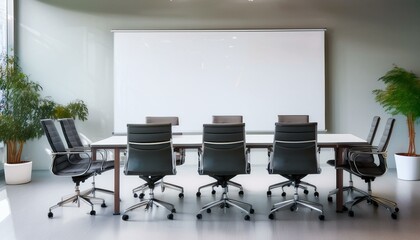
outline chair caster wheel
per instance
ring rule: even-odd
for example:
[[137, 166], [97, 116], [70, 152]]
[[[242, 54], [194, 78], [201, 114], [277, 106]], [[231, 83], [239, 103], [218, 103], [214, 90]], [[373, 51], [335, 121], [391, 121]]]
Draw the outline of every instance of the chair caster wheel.
[[250, 220], [250, 216], [249, 215], [245, 215], [244, 220], [249, 221]]
[[200, 220], [202, 219], [202, 214], [197, 214], [196, 217], [199, 221]]
[[305, 189], [304, 192], [305, 196], [306, 195], [310, 192], [309, 191]]
[[239, 192], [240, 197], [241, 195], [242, 197], [244, 193], [241, 189]]
[[202, 196], [201, 195], [201, 192], [197, 192], [196, 195], [198, 197]]
[[399, 212], [399, 208], [398, 207], [394, 209], [396, 211], [394, 212]]
[[267, 191], [267, 197], [271, 197], [272, 193], [271, 191]]
[[212, 189], [211, 194], [215, 195], [213, 194], [216, 194], [216, 192], [217, 191], [213, 190]]
[[270, 213], [268, 217], [271, 221], [272, 220], [274, 219], [274, 214], [272, 213]]
[[211, 209], [210, 208], [206, 210], [207, 213], [211, 213]]
[[133, 195], [134, 198], [137, 198], [138, 196], [137, 192], [136, 194], [135, 192]]
[[334, 199], [330, 196], [327, 198], [328, 202], [332, 202], [333, 200]]
[[325, 220], [325, 216], [323, 215], [319, 215], [318, 219], [319, 217], [319, 220], [324, 221]]
[[179, 196], [179, 198], [184, 198], [184, 194], [182, 193], [180, 193]]
[[145, 195], [144, 193], [141, 193], [139, 196], [140, 199], [143, 199]]
[[249, 214], [254, 214], [254, 212], [255, 212], [253, 208], [251, 208], [249, 212], [251, 213]]
[[396, 212], [395, 212], [391, 214], [391, 218], [395, 220], [396, 218], [397, 220], [397, 216]]
[[53, 218], [53, 213], [51, 212], [48, 213], [48, 218]]
[[106, 203], [102, 203], [101, 206], [102, 208], [106, 208], [107, 207]]
[[319, 193], [316, 191], [315, 193], [314, 191], [314, 196], [318, 198], [319, 197]]
[[353, 217], [354, 217], [354, 213], [351, 209], [348, 213], [348, 216]]
[[174, 207], [171, 211], [171, 213], [176, 213], [176, 209]]
[[284, 197], [286, 196], [286, 192], [282, 192], [281, 196]]
[[96, 216], [96, 211], [95, 210], [91, 210], [90, 213], [90, 215], [94, 216], [95, 214]]
[[174, 215], [172, 213], [167, 216], [167, 217], [169, 220], [173, 220]]
[[125, 214], [122, 216], [122, 220], [127, 221], [129, 218], [129, 216]]
[[290, 212], [291, 210], [292, 212], [297, 210], [297, 206], [296, 205], [292, 205], [290, 208]]

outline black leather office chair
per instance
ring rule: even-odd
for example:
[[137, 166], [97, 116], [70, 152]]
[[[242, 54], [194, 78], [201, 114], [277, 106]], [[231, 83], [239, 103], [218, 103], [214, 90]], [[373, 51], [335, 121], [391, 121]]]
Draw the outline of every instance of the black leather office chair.
[[199, 166], [198, 171], [200, 175], [207, 175], [216, 179], [218, 184], [223, 188], [223, 193], [220, 200], [209, 203], [202, 208], [196, 216], [198, 220], [202, 218], [202, 212], [210, 213], [213, 207], [223, 208], [225, 210], [231, 206], [237, 208], [246, 213], [245, 220], [249, 220], [250, 218], [249, 214], [255, 213], [254, 212], [252, 205], [244, 202], [232, 199], [228, 197], [228, 181], [239, 174], [250, 174], [250, 165], [248, 157], [248, 151], [245, 144], [245, 123], [240, 123], [238, 124], [203, 124], [203, 141], [202, 148], [199, 152]]
[[93, 202], [100, 202], [102, 207], [106, 207], [104, 199], [97, 198], [89, 195], [94, 193], [94, 188], [81, 192], [79, 188], [80, 183], [91, 177], [98, 175], [106, 171], [114, 168], [114, 164], [113, 161], [93, 161], [87, 156], [83, 154], [86, 152], [70, 152], [66, 150], [59, 134], [53, 120], [49, 119], [44, 119], [40, 121], [51, 148], [52, 163], [51, 170], [54, 175], [67, 177], [71, 177], [76, 186], [75, 187], [75, 193], [66, 197], [55, 205], [49, 208], [48, 217], [52, 219], [53, 215], [52, 210], [58, 207], [61, 207], [69, 203], [76, 203], [79, 208], [81, 201], [87, 203], [91, 206], [90, 214], [95, 215], [96, 213], [94, 209]]
[[361, 178], [367, 183], [368, 187], [367, 192], [359, 191], [364, 194], [360, 196], [357, 196], [352, 200], [346, 203], [345, 205], [350, 207], [348, 213], [352, 218], [354, 215], [353, 207], [361, 202], [365, 200], [369, 203], [375, 206], [381, 205], [391, 212], [391, 216], [393, 219], [397, 219], [397, 213], [399, 210], [396, 203], [390, 200], [380, 197], [372, 195], [371, 182], [375, 180], [375, 178], [383, 175], [387, 171], [386, 152], [387, 148], [392, 132], [395, 121], [393, 118], [388, 118], [383, 134], [377, 147], [365, 148], [350, 148], [348, 155], [348, 159], [349, 165], [342, 168], [346, 171]]
[[[151, 116], [147, 116], [146, 119], [146, 123], [149, 124], [170, 124], [173, 126], [178, 126], [179, 124], [179, 119], [178, 117], [166, 116], [159, 117]], [[178, 190], [180, 191], [179, 197], [182, 198], [184, 197], [184, 188], [178, 185], [173, 184], [171, 183], [165, 182], [163, 178], [162, 178], [160, 182], [154, 185], [160, 184], [162, 192], [164, 192], [165, 188], [167, 187], [171, 189]], [[174, 151], [176, 159], [176, 166], [184, 165], [185, 161], [185, 149], [174, 148]], [[133, 189], [133, 196], [135, 197], [139, 197], [140, 199], [144, 198], [145, 194], [144, 193], [145, 191], [148, 187], [147, 183]], [[142, 192], [138, 195], [137, 192], [141, 192], [140, 191]]]
[[270, 157], [268, 170], [269, 174], [279, 174], [291, 180], [295, 189], [294, 198], [290, 200], [283, 201], [275, 204], [269, 214], [269, 219], [274, 219], [274, 213], [280, 209], [290, 206], [290, 210], [293, 211], [297, 210], [299, 205], [310, 208], [311, 209], [320, 212], [319, 219], [324, 221], [323, 208], [322, 204], [299, 199], [298, 190], [302, 178], [309, 174], [319, 174], [321, 170], [320, 169], [317, 154], [317, 123], [276, 123], [275, 130], [273, 148], [273, 152]]
[[[374, 116], [371, 123], [370, 129], [368, 135], [366, 139], [367, 143], [367, 145], [363, 146], [353, 146], [353, 148], [356, 148], [372, 146], [377, 131], [378, 125], [379, 127], [380, 117], [378, 116]], [[343, 150], [343, 158], [344, 162], [343, 165], [345, 166], [338, 166], [336, 165], [336, 161], [335, 159], [329, 160], [328, 159], [327, 164], [336, 168], [341, 168], [345, 167], [349, 168], [348, 155], [350, 148]], [[353, 184], [353, 180], [351, 172], [349, 174], [349, 186], [344, 186], [343, 188], [343, 192], [349, 192], [347, 193], [358, 192], [362, 194], [365, 192], [359, 189], [354, 187]], [[331, 191], [330, 191], [327, 198], [329, 202], [332, 202], [332, 195], [334, 195], [338, 192], [337, 188]]]
[[[80, 160], [90, 161], [91, 151], [89, 146], [85, 146], [80, 138], [79, 134], [74, 123], [74, 119], [70, 118], [63, 119], [58, 120], [61, 126], [62, 131], [66, 141], [68, 147], [68, 151], [77, 152], [84, 152], [83, 155], [88, 155], [88, 158], [83, 158], [83, 156], [79, 155]], [[92, 187], [90, 191], [92, 192], [93, 196], [95, 196], [95, 192], [101, 192], [114, 195], [114, 192], [106, 189], [101, 188], [97, 188], [95, 184], [95, 179], [93, 176], [92, 181]], [[107, 156], [106, 151], [101, 151], [101, 159], [106, 161]], [[113, 160], [111, 162], [105, 164], [113, 164]], [[77, 155], [74, 156], [77, 157]]]
[[[212, 116], [212, 123], [219, 124], [230, 124], [243, 123], [243, 116], [239, 115], [216, 115]], [[198, 192], [197, 190], [196, 196], [199, 197], [201, 196], [201, 189], [208, 187], [212, 188], [211, 194], [215, 194], [216, 192], [215, 187], [216, 187], [220, 186], [217, 181], [199, 187]], [[244, 194], [242, 185], [236, 182], [228, 180], [228, 185], [238, 188], [239, 190], [238, 194], [242, 195]]]
[[[278, 115], [278, 122], [283, 123], [308, 123], [309, 121], [309, 115]], [[267, 196], [269, 197], [272, 195], [272, 191], [273, 189], [281, 187], [282, 188], [282, 192], [281, 196], [286, 196], [286, 192], [284, 191], [284, 187], [289, 187], [293, 185], [293, 181], [289, 180], [288, 180], [276, 184], [270, 185], [267, 192]], [[319, 193], [317, 191], [317, 187], [314, 185], [307, 182], [301, 181], [298, 187], [304, 190], [304, 194], [308, 194], [309, 192], [307, 189], [308, 186], [314, 188], [314, 195], [315, 197], [319, 197]], [[269, 156], [271, 153], [271, 151], [269, 151]]]
[[176, 211], [173, 204], [159, 200], [154, 197], [154, 192], [155, 184], [167, 175], [172, 175], [176, 174], [175, 156], [172, 145], [172, 133], [171, 124], [127, 124], [127, 139], [128, 153], [127, 160], [124, 167], [124, 175], [137, 175], [147, 183], [149, 190], [149, 199], [145, 199], [134, 205], [126, 209], [122, 217], [123, 220], [129, 220], [128, 212], [143, 206], [148, 210], [155, 206], [160, 206], [168, 209], [170, 213], [167, 218], [173, 220], [173, 215]]

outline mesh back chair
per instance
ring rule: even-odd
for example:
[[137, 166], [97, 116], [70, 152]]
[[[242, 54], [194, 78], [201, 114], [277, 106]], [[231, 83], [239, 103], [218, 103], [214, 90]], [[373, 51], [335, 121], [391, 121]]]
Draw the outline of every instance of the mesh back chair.
[[[309, 121], [309, 115], [278, 115], [278, 122], [281, 123], [308, 123]], [[281, 187], [282, 188], [282, 192], [281, 196], [286, 196], [286, 192], [284, 191], [284, 187], [289, 187], [293, 185], [293, 181], [289, 180], [278, 183], [269, 186], [267, 193], [267, 197], [271, 197], [273, 189]], [[317, 187], [314, 185], [307, 182], [301, 181], [299, 185], [299, 188], [303, 189], [305, 194], [308, 194], [309, 192], [307, 189], [308, 186], [314, 188], [314, 195], [315, 197], [319, 197], [319, 193], [317, 191]], [[271, 153], [271, 151], [269, 151], [269, 156]]]
[[81, 182], [83, 182], [87, 179], [106, 171], [114, 168], [114, 161], [93, 161], [86, 155], [83, 154], [86, 152], [70, 152], [66, 150], [59, 134], [53, 120], [49, 119], [44, 119], [40, 121], [51, 148], [52, 165], [51, 170], [54, 175], [66, 177], [71, 177], [76, 186], [75, 187], [75, 193], [69, 196], [63, 197], [62, 201], [49, 208], [48, 217], [52, 219], [53, 215], [52, 210], [58, 207], [61, 207], [69, 203], [76, 203], [79, 208], [80, 206], [80, 202], [85, 202], [91, 206], [90, 214], [95, 215], [96, 213], [94, 209], [93, 202], [100, 202], [102, 207], [106, 207], [104, 199], [96, 198], [95, 196], [91, 196], [95, 192], [93, 188], [81, 192], [79, 188]]
[[395, 121], [393, 118], [389, 118], [386, 124], [380, 141], [377, 147], [365, 148], [350, 148], [348, 155], [348, 159], [349, 165], [344, 167], [343, 169], [358, 177], [359, 177], [367, 183], [367, 192], [358, 191], [364, 193], [360, 196], [356, 196], [353, 200], [346, 202], [345, 206], [350, 206], [348, 213], [352, 218], [354, 215], [353, 207], [361, 202], [366, 200], [369, 203], [375, 206], [382, 206], [391, 212], [391, 218], [396, 219], [399, 210], [396, 203], [384, 198], [372, 195], [371, 182], [375, 180], [375, 178], [381, 176], [386, 173], [387, 169], [386, 156], [387, 147], [390, 139]]
[[[366, 137], [367, 145], [365, 146], [356, 146], [352, 147], [352, 148], [356, 148], [372, 146], [377, 131], [378, 125], [379, 127], [380, 117], [378, 116], [374, 116], [372, 120], [369, 132], [367, 138]], [[343, 188], [343, 192], [348, 192], [349, 194], [355, 191], [360, 193], [363, 194], [364, 192], [359, 189], [354, 187], [353, 184], [353, 180], [351, 172], [349, 172], [349, 186], [344, 186]], [[343, 151], [344, 166], [345, 167], [349, 168], [348, 155], [350, 149], [351, 151], [351, 147]], [[342, 168], [343, 166], [337, 166], [335, 158], [327, 161], [327, 164], [336, 168]], [[337, 194], [338, 190], [339, 189], [334, 189], [329, 192], [328, 197], [328, 201], [331, 202], [333, 201], [332, 196], [333, 195]]]
[[[167, 116], [169, 117], [163, 116], [164, 117], [147, 116], [146, 119], [146, 123], [149, 124], [172, 124], [170, 125], [175, 126], [179, 125], [179, 118], [177, 117]], [[162, 193], [164, 191], [166, 187], [172, 189], [177, 190], [181, 192], [179, 195], [180, 198], [184, 197], [184, 188], [180, 186], [171, 183], [165, 182], [163, 177], [159, 183], [161, 186]], [[185, 149], [181, 149], [177, 148], [178, 149], [174, 149], [174, 151], [176, 159], [176, 165], [179, 166], [184, 164], [185, 162]], [[148, 187], [147, 183], [133, 189], [133, 195], [135, 198], [138, 197], [141, 199], [143, 199], [145, 195], [144, 193], [145, 191]], [[137, 192], [141, 192], [140, 191], [142, 192], [138, 195]]]
[[[58, 121], [60, 122], [61, 128], [67, 144], [69, 151], [73, 151], [84, 152], [83, 155], [91, 154], [90, 150], [90, 146], [84, 146], [75, 125], [74, 121], [75, 120], [71, 118], [68, 118], [64, 119], [59, 119]], [[94, 195], [96, 191], [114, 195], [114, 192], [112, 191], [101, 188], [97, 188], [95, 185], [94, 178], [91, 179], [93, 179], [92, 184], [92, 190], [91, 190]], [[102, 151], [101, 153], [102, 159], [106, 160], [106, 151]], [[81, 160], [84, 159], [89, 161], [91, 159], [89, 158], [84, 158], [77, 155], [75, 155], [75, 157], [79, 157]], [[106, 163], [109, 164], [113, 164], [113, 160], [112, 162]]]
[[[232, 124], [243, 123], [243, 117], [239, 115], [214, 115], [212, 118], [212, 122], [215, 124]], [[202, 186], [198, 188], [198, 190], [196, 194], [197, 198], [201, 196], [201, 189], [208, 187], [212, 188], [211, 194], [215, 194], [216, 192], [215, 187], [221, 186], [219, 185], [217, 181]], [[228, 180], [228, 185], [235, 187], [239, 189], [239, 195], [243, 195], [243, 189], [242, 185], [236, 182]]]
[[202, 148], [199, 152], [199, 166], [198, 171], [200, 175], [207, 175], [216, 179], [218, 183], [223, 189], [223, 193], [220, 200], [209, 203], [202, 208], [197, 215], [197, 220], [202, 218], [202, 212], [210, 213], [213, 207], [222, 208], [224, 211], [231, 206], [237, 208], [246, 213], [245, 220], [249, 220], [250, 216], [254, 211], [251, 204], [228, 198], [228, 181], [232, 178], [239, 174], [250, 174], [250, 166], [248, 156], [248, 151], [245, 144], [245, 123], [240, 123], [238, 124], [203, 124], [203, 141]]
[[124, 167], [124, 175], [134, 175], [138, 176], [147, 183], [149, 190], [149, 199], [145, 199], [134, 205], [126, 209], [122, 217], [123, 221], [130, 219], [127, 213], [145, 205], [146, 210], [152, 209], [155, 206], [160, 206], [165, 208], [171, 212], [167, 216], [167, 218], [172, 220], [175, 209], [173, 204], [159, 200], [154, 197], [154, 190], [155, 184], [167, 175], [172, 175], [176, 174], [175, 154], [174, 155], [172, 144], [172, 135], [171, 124], [127, 124], [127, 139], [128, 153], [127, 160]]
[[324, 221], [323, 206], [316, 202], [312, 202], [300, 199], [299, 200], [298, 189], [302, 179], [309, 174], [319, 174], [320, 172], [319, 164], [317, 156], [317, 123], [276, 123], [275, 130], [273, 148], [273, 152], [270, 157], [268, 170], [269, 174], [279, 174], [291, 180], [295, 189], [294, 198], [290, 200], [286, 200], [275, 204], [274, 205], [269, 215], [269, 219], [274, 219], [274, 213], [282, 208], [289, 207], [293, 211], [297, 210], [300, 205], [320, 212], [319, 219]]

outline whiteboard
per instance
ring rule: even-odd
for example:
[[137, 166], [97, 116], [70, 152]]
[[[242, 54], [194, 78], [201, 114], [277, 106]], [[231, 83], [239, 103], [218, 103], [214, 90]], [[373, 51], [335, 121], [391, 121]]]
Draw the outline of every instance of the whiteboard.
[[178, 116], [181, 124], [173, 131], [188, 132], [201, 132], [203, 123], [210, 123], [213, 115], [242, 115], [248, 131], [273, 131], [278, 114], [308, 114], [312, 122], [317, 122], [320, 130], [325, 130], [325, 56], [324, 29], [311, 29], [307, 30], [258, 30], [164, 31], [114, 30], [114, 133], [126, 133], [127, 123], [145, 123], [145, 116]]

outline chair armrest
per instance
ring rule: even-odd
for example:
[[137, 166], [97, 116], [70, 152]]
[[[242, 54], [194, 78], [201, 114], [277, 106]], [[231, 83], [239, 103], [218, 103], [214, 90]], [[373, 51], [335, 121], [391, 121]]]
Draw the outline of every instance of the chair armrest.
[[362, 171], [361, 168], [360, 164], [361, 162], [357, 159], [363, 155], [371, 155], [372, 157], [381, 155], [383, 157], [379, 157], [379, 164], [384, 166], [385, 170], [387, 167], [386, 159], [387, 157], [387, 152], [385, 151], [377, 151], [376, 152], [374, 148], [366, 148], [362, 149], [356, 149], [358, 150], [351, 149], [348, 154], [349, 157], [348, 160], [350, 163], [350, 167], [353, 172], [363, 175], [368, 176], [374, 176], [370, 174]]

